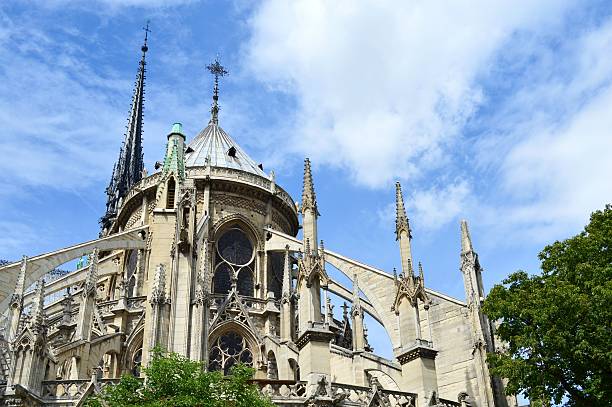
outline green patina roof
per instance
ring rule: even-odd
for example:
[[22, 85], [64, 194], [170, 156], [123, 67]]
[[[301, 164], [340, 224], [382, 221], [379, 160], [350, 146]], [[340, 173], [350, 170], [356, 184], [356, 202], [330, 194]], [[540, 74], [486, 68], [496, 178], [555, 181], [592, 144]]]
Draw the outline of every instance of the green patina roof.
[[178, 122], [173, 124], [171, 132], [172, 133], [184, 134], [182, 128], [182, 123], [178, 123]]

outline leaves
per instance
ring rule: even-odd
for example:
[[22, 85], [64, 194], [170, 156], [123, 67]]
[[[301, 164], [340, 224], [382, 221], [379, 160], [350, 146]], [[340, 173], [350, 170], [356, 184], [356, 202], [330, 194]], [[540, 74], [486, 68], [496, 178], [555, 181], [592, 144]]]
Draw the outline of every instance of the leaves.
[[271, 401], [260, 394], [258, 388], [250, 382], [254, 373], [253, 369], [243, 365], [238, 365], [233, 368], [231, 376], [224, 376], [219, 372], [205, 372], [202, 363], [190, 360], [180, 355], [173, 353], [167, 354], [156, 347], [152, 352], [152, 359], [149, 367], [144, 369], [147, 379], [143, 381], [130, 375], [123, 375], [118, 385], [105, 387], [101, 394], [87, 400], [86, 406], [93, 407], [101, 407], [105, 404], [111, 407], [141, 406], [145, 407], [178, 406], [225, 407], [229, 405], [236, 407], [273, 407]]
[[530, 276], [524, 270], [513, 273], [499, 285], [494, 287], [485, 301], [484, 310], [491, 320], [500, 321], [495, 333], [504, 343], [507, 351], [487, 355], [492, 374], [508, 379], [507, 390], [508, 394], [523, 392], [530, 400], [552, 401], [557, 404], [564, 403], [568, 406], [608, 406], [612, 397], [612, 291], [612, 208], [609, 204], [604, 210], [594, 212], [584, 231], [575, 237], [545, 247], [540, 255], [542, 273]]

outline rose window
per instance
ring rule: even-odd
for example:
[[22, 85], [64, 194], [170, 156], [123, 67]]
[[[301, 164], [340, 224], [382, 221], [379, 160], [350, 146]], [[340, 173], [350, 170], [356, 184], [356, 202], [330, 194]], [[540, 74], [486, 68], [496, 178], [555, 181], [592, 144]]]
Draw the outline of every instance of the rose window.
[[215, 270], [212, 291], [218, 294], [226, 294], [230, 291], [233, 281], [235, 281], [237, 291], [239, 295], [254, 296], [254, 267], [255, 263], [254, 258], [255, 251], [251, 241], [245, 232], [240, 227], [233, 227], [223, 233], [217, 241], [215, 255]]
[[252, 366], [253, 360], [253, 356], [244, 337], [234, 332], [228, 332], [215, 340], [212, 344], [209, 355], [209, 371], [222, 371], [225, 375], [229, 374], [232, 367], [238, 363], [242, 363], [246, 365]]

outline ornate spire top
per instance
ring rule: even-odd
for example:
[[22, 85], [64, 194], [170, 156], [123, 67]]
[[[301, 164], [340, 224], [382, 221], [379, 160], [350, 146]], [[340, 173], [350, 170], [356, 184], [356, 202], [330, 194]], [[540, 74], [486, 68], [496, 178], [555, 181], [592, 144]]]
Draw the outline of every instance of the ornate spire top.
[[218, 125], [218, 116], [219, 108], [218, 104], [219, 94], [219, 78], [227, 75], [229, 72], [221, 65], [217, 56], [214, 62], [206, 66], [206, 67], [214, 77], [213, 103], [211, 110], [211, 118], [209, 124]]
[[149, 22], [146, 23], [144, 41], [141, 48], [142, 54], [137, 74], [128, 121], [127, 128], [117, 163], [115, 165], [112, 176], [106, 191], [107, 196], [106, 213], [100, 220], [102, 229], [108, 229], [119, 210], [123, 199], [129, 190], [142, 179], [144, 167], [142, 144], [143, 118], [145, 88], [146, 62], [145, 58], [148, 47]]
[[400, 183], [396, 181], [396, 240], [399, 240], [401, 232], [405, 230], [410, 240], [412, 237], [409, 222], [404, 205], [403, 197]]
[[[143, 45], [141, 48], [143, 54], [147, 52], [148, 51], [148, 47], [147, 43], [148, 39], [148, 33], [152, 31], [149, 29], [149, 25], [150, 21], [147, 21], [146, 26], [147, 27], [143, 27], [143, 29], [145, 32], [145, 36], [144, 40]], [[144, 56], [143, 59], [144, 61]]]
[[461, 220], [461, 247], [462, 253], [466, 253], [474, 251], [473, 250], [473, 248], [467, 222], [466, 220]]
[[304, 164], [303, 190], [302, 197], [302, 201], [301, 210], [303, 215], [306, 210], [312, 210], [316, 217], [320, 215], [317, 208], [316, 195], [315, 193], [310, 161], [308, 158], [306, 158]]

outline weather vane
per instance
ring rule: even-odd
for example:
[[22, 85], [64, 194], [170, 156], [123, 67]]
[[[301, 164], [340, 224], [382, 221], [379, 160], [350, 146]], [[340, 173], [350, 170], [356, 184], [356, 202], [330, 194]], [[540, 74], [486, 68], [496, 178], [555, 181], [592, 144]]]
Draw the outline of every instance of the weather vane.
[[219, 77], [225, 76], [229, 73], [220, 63], [217, 55], [214, 62], [206, 66], [209, 71], [215, 77], [213, 96], [213, 105], [211, 109], [211, 124], [218, 124], [218, 114], [219, 108], [218, 104], [219, 94]]

